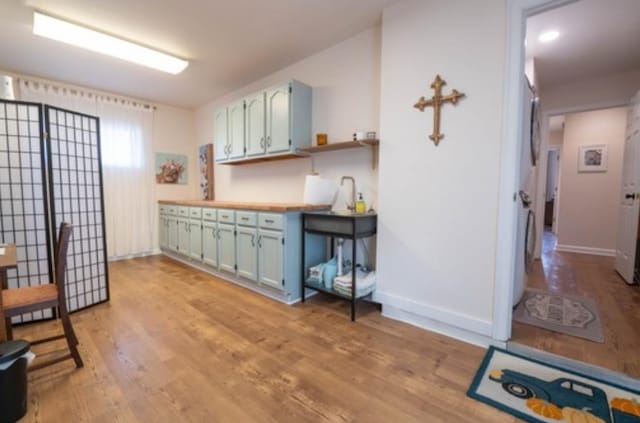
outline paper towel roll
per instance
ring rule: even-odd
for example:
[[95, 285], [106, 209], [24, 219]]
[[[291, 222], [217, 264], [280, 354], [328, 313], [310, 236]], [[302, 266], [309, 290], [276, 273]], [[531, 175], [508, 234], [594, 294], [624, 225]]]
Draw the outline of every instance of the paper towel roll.
[[0, 99], [9, 100], [15, 100], [15, 97], [13, 87], [13, 78], [9, 76], [4, 75], [0, 75]]
[[303, 203], [311, 205], [329, 205], [333, 204], [337, 190], [337, 184], [330, 180], [323, 178], [318, 175], [308, 175], [305, 177], [304, 198]]

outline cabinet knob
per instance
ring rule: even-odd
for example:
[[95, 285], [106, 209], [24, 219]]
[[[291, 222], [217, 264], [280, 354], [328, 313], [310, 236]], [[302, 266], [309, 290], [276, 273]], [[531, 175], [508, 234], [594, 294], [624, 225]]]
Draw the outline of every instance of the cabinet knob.
[[267, 136], [267, 145], [268, 147], [271, 146], [271, 137], [269, 136]]
[[255, 235], [252, 235], [251, 242], [252, 247], [255, 247]]
[[259, 248], [262, 248], [262, 236], [261, 234], [258, 238], [258, 244]]

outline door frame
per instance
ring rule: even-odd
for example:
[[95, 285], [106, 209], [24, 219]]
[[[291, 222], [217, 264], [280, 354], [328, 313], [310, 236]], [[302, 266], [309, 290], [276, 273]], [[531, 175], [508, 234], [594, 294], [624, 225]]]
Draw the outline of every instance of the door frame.
[[519, 159], [522, 147], [520, 141], [523, 125], [523, 89], [525, 81], [525, 53], [526, 19], [530, 16], [574, 2], [579, 0], [509, 0], [507, 4], [507, 19], [505, 77], [503, 100], [502, 154], [500, 166], [500, 172], [498, 212], [498, 224], [496, 250], [493, 321], [492, 338], [498, 342], [507, 342], [511, 336], [512, 303], [515, 277], [515, 269], [518, 207], [516, 202], [518, 189]]
[[[560, 165], [559, 162], [556, 171], [556, 189], [553, 206], [552, 227], [552, 233], [557, 234], [557, 219], [559, 207], [560, 189]], [[546, 188], [548, 184], [548, 174], [549, 164], [548, 160], [550, 151], [555, 151], [558, 156], [557, 161], [560, 161], [561, 145], [548, 145], [546, 158], [547, 162], [545, 167], [544, 178], [544, 185], [545, 191], [543, 191], [542, 196], [546, 203], [546, 195], [547, 193]], [[541, 241], [537, 247], [536, 245], [536, 258], [540, 257], [542, 247], [542, 243]], [[546, 215], [546, 207], [544, 212]], [[541, 240], [544, 238], [537, 238]]]

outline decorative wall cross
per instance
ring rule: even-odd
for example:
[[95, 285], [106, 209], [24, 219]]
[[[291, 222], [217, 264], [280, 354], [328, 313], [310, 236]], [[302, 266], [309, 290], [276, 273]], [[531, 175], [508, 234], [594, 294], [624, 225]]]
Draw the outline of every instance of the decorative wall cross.
[[433, 134], [428, 137], [436, 144], [436, 147], [445, 135], [440, 133], [440, 113], [442, 104], [449, 103], [456, 105], [459, 99], [465, 96], [465, 94], [459, 92], [455, 89], [452, 90], [451, 94], [443, 96], [442, 93], [442, 87], [447, 84], [438, 74], [430, 87], [434, 90], [434, 96], [427, 101], [423, 95], [413, 107], [418, 108], [422, 113], [426, 107], [433, 106], [433, 113], [434, 120], [433, 129]]

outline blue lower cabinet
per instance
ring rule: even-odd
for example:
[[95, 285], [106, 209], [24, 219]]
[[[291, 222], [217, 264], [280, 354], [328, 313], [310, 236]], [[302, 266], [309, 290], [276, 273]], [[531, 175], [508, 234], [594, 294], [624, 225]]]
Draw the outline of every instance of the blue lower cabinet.
[[189, 256], [193, 261], [201, 262], [203, 258], [202, 255], [202, 222], [198, 220], [189, 220]]
[[[252, 283], [257, 290], [286, 302], [292, 302], [301, 298], [301, 212], [258, 212], [247, 210], [200, 208], [180, 208], [168, 205], [160, 215], [160, 245], [166, 252], [179, 254], [190, 262], [202, 264], [206, 267], [220, 272], [219, 276], [230, 275], [229, 280], [237, 283], [246, 282]], [[304, 268], [307, 268], [327, 260], [326, 244], [321, 236], [316, 239], [307, 236]], [[176, 210], [173, 214], [168, 213], [172, 208]], [[180, 209], [186, 217], [180, 216]]]
[[236, 259], [235, 236], [235, 225], [222, 223], [219, 223], [217, 232], [218, 236], [218, 269], [224, 271], [236, 274]]
[[217, 223], [213, 222], [207, 222], [203, 222], [202, 237], [202, 260], [205, 265], [215, 268], [218, 268], [218, 236], [217, 232], [218, 230]]
[[258, 246], [259, 280], [260, 284], [279, 289], [284, 289], [284, 252], [283, 233], [279, 231], [268, 230], [260, 229], [258, 237]]
[[238, 276], [251, 281], [257, 282], [258, 276], [257, 238], [257, 229], [254, 227], [237, 226], [236, 247], [237, 272]]
[[178, 247], [178, 253], [179, 253], [185, 256], [189, 256], [190, 243], [189, 232], [189, 221], [186, 219], [177, 218], [177, 223], [178, 231], [177, 229]]

